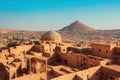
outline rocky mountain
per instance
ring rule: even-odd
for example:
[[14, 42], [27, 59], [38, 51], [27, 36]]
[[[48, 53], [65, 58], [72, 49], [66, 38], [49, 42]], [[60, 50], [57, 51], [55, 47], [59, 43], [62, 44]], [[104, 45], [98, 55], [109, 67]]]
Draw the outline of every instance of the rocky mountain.
[[84, 40], [84, 41], [89, 40], [90, 41], [99, 40], [97, 41], [101, 40], [105, 40], [106, 41], [107, 40], [120, 39], [120, 29], [112, 30], [97, 30], [88, 26], [87, 25], [82, 23], [78, 21], [75, 21], [75, 22], [67, 26], [62, 29], [61, 29], [58, 31], [61, 35], [62, 33], [63, 40], [65, 41], [69, 41], [67, 40], [72, 41], [76, 42], [74, 43], [78, 42], [79, 44], [79, 41]]
[[71, 24], [67, 26], [60, 30], [60, 31], [67, 32], [85, 32], [94, 31], [95, 29], [88, 26], [81, 22], [77, 21], [76, 21]]

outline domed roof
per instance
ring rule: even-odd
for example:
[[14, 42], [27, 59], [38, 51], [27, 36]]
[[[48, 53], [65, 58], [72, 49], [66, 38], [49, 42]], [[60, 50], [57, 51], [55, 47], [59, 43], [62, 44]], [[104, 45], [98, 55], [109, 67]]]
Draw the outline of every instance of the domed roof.
[[41, 36], [41, 40], [46, 41], [61, 42], [61, 38], [60, 34], [53, 30], [47, 32]]
[[53, 30], [52, 30], [50, 31], [49, 31], [42, 35], [43, 36], [47, 36], [50, 37], [48, 36], [54, 37], [59, 36], [57, 37], [61, 37], [60, 34]]

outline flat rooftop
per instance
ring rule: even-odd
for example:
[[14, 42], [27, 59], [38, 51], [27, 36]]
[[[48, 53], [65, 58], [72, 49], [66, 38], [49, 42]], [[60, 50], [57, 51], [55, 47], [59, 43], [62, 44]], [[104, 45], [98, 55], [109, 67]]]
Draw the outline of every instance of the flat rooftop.
[[120, 65], [112, 64], [114, 65], [105, 65], [104, 67], [108, 68], [115, 71], [120, 72]]

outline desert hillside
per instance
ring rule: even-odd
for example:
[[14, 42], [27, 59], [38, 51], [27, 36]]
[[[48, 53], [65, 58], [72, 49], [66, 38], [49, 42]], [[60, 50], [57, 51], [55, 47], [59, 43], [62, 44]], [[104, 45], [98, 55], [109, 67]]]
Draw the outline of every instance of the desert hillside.
[[61, 35], [62, 33], [63, 40], [66, 41], [74, 41], [75, 43], [79, 43], [81, 41], [87, 41], [85, 40], [92, 41], [106, 40], [110, 41], [109, 40], [115, 39], [115, 40], [120, 38], [120, 29], [112, 30], [97, 30], [85, 24], [78, 21], [77, 21], [75, 22], [74, 22], [71, 24], [67, 26], [62, 29], [61, 29], [58, 31]]
[[60, 31], [69, 32], [85, 32], [94, 31], [95, 29], [90, 27], [87, 25], [79, 21], [76, 21], [74, 22], [60, 30]]
[[[64, 28], [57, 31], [58, 32], [60, 33], [62, 37], [64, 42], [67, 41], [75, 43], [80, 43], [82, 41], [96, 41], [103, 40], [112, 41], [113, 39], [116, 40], [116, 39], [119, 40], [120, 38], [120, 29], [112, 30], [97, 30], [91, 27], [90, 26], [80, 22], [81, 21], [76, 21], [70, 24], [67, 25], [69, 26], [63, 27]], [[1, 36], [2, 34], [6, 37], [7, 36], [19, 35], [26, 36], [30, 38], [36, 37], [40, 38], [41, 35], [47, 31], [33, 31], [17, 30], [1, 29], [0, 30], [1, 35], [0, 33]]]

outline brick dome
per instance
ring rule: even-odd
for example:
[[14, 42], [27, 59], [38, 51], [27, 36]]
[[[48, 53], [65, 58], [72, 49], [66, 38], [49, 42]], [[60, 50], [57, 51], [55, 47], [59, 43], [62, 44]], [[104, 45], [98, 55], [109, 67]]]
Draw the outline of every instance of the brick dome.
[[55, 31], [53, 30], [47, 32], [41, 36], [41, 41], [47, 41], [59, 43], [61, 42], [61, 35]]

